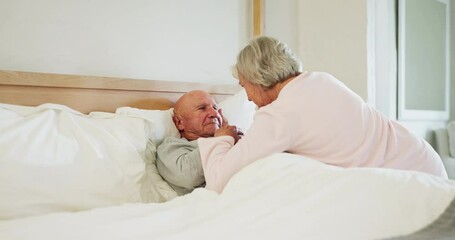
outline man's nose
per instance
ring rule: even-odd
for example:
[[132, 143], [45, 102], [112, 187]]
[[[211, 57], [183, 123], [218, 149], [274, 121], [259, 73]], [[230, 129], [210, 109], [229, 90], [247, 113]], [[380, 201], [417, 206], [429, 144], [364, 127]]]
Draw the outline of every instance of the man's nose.
[[209, 109], [210, 118], [211, 117], [217, 117], [219, 114], [218, 110], [212, 107]]

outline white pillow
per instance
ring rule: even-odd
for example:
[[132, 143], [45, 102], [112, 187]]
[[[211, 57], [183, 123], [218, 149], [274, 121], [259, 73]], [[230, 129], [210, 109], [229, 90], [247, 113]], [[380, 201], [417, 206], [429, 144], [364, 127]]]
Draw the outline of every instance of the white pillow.
[[[147, 145], [145, 160], [147, 164], [146, 173], [142, 181], [142, 187], [141, 192], [143, 200], [147, 202], [161, 202], [171, 199], [176, 196], [172, 189], [162, 178], [159, 174], [156, 168], [156, 147], [167, 137], [180, 137], [180, 133], [172, 120], [173, 112], [173, 108], [166, 110], [148, 110], [129, 107], [121, 107], [116, 110], [116, 114], [123, 116], [145, 119], [148, 125], [150, 140]], [[223, 114], [228, 120], [230, 124], [235, 125], [244, 131], [248, 130], [252, 122], [256, 109], [256, 105], [248, 100], [244, 89], [232, 96], [227, 98], [219, 103], [219, 107], [223, 109]]]
[[450, 153], [451, 157], [455, 158], [455, 121], [453, 121], [449, 123], [447, 128], [449, 137], [449, 145]]
[[0, 104], [0, 219], [7, 219], [61, 211], [75, 211], [132, 202], [141, 202], [141, 181], [144, 177], [145, 167], [145, 153], [150, 131], [143, 119], [108, 113], [96, 113], [85, 115], [61, 105], [47, 104], [36, 107], [28, 107], [5, 104]]
[[254, 115], [256, 111], [257, 106], [252, 102], [248, 100], [246, 93], [244, 89], [243, 89], [234, 95], [223, 100], [218, 105], [222, 110], [223, 114], [228, 121], [230, 125], [235, 125], [244, 131], [244, 132], [248, 130], [252, 124]]
[[[146, 119], [150, 125], [150, 134], [154, 144], [159, 145], [163, 139], [170, 136], [175, 137], [180, 137], [179, 132], [172, 120], [173, 112], [173, 108], [166, 110], [148, 110], [129, 107], [121, 107], [116, 110], [117, 114]], [[244, 89], [218, 103], [218, 107], [222, 108], [223, 114], [231, 125], [235, 125], [244, 131], [248, 130], [252, 123], [257, 106], [252, 102], [248, 101], [246, 93]]]
[[172, 120], [173, 113], [173, 109], [163, 110], [147, 110], [129, 107], [121, 107], [116, 110], [116, 114], [145, 119], [149, 125], [149, 133], [151, 138], [153, 142], [156, 146], [160, 144], [163, 140], [165, 138], [169, 136], [176, 137], [180, 137], [180, 134], [178, 130]]

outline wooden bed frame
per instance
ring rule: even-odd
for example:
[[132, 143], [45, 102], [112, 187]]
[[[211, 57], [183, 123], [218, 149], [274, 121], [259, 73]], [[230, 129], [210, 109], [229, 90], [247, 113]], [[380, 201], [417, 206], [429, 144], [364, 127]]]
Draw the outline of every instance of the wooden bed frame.
[[45, 103], [54, 103], [66, 105], [76, 110], [86, 114], [93, 111], [114, 112], [116, 108], [124, 106], [134, 107], [144, 109], [157, 109], [161, 110], [170, 108], [179, 97], [187, 91], [199, 89], [204, 90], [213, 95], [218, 102], [229, 96], [233, 95], [240, 90], [240, 86], [236, 85], [231, 85], [165, 81], [149, 80], [128, 79], [124, 78], [102, 77], [72, 75], [13, 71], [0, 71], [0, 103], [4, 103], [31, 106], [36, 106]]

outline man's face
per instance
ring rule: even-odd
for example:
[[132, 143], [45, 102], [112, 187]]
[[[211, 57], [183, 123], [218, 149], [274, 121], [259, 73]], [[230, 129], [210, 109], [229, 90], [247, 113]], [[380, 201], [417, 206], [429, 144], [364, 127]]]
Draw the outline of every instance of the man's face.
[[194, 140], [200, 137], [213, 137], [215, 132], [222, 124], [222, 118], [219, 110], [212, 96], [205, 92], [201, 91], [194, 91], [189, 93], [188, 93], [176, 104], [174, 121], [177, 127], [181, 132], [183, 137], [187, 138], [189, 140]]

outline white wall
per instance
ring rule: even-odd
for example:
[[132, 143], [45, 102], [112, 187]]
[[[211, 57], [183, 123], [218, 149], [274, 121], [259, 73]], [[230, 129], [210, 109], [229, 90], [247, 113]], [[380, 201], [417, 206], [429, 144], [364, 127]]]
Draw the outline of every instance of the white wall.
[[346, 0], [342, 1], [334, 0], [302, 0], [297, 2], [298, 14], [298, 51], [303, 60], [305, 69], [313, 71], [323, 71], [328, 72], [334, 75], [368, 102], [367, 79], [368, 72], [367, 65], [367, 23], [366, 0]]
[[287, 44], [298, 56], [302, 60], [303, 56], [299, 56], [299, 43], [297, 38], [298, 34], [297, 33], [299, 21], [297, 15], [298, 15], [297, 2], [299, 0], [264, 0], [265, 11], [264, 12], [265, 15], [264, 20], [264, 35], [272, 36]]
[[333, 0], [283, 0], [279, 1], [271, 0], [265, 0], [265, 29], [264, 34], [275, 37], [288, 44], [303, 62], [304, 70], [315, 71], [323, 71], [331, 73], [366, 100], [368, 100], [367, 85], [367, 64], [366, 39], [367, 23], [366, 4], [364, 0], [347, 0], [343, 1]]
[[[127, 77], [131, 78], [236, 84], [236, 80], [232, 78], [229, 68], [235, 61], [235, 57], [251, 36], [251, 1], [241, 0], [195, 0], [189, 1], [167, 0], [67, 0], [63, 1], [47, 0], [1, 0], [0, 5], [0, 69], [103, 76]], [[376, 70], [375, 83], [369, 80], [367, 43], [368, 30], [367, 1], [363, 0], [265, 0], [265, 34], [274, 36], [287, 43], [303, 61], [306, 70], [326, 71], [332, 73], [367, 101], [372, 101], [387, 115], [394, 119], [396, 100], [394, 94], [396, 83], [394, 68], [393, 49], [389, 46], [385, 52], [381, 44], [392, 44], [394, 36], [389, 33], [382, 43], [377, 41], [376, 55], [383, 56], [381, 62], [375, 62], [376, 66], [383, 65], [387, 71], [383, 72]], [[444, 126], [447, 122], [405, 122], [411, 131], [428, 139], [431, 129]], [[452, 71], [452, 97], [451, 116], [455, 121], [455, 71]], [[389, 11], [395, 0], [381, 0], [379, 4]], [[389, 17], [386, 24], [381, 16], [376, 24], [376, 30], [391, 24]], [[369, 84], [376, 84], [376, 92], [369, 91]], [[452, 12], [455, 16], [455, 4], [452, 0]], [[452, 16], [452, 29], [455, 29], [455, 20]], [[452, 43], [452, 56], [455, 56], [455, 48]], [[453, 68], [455, 68], [455, 60], [451, 60]], [[377, 84], [389, 81], [386, 85]]]
[[191, 82], [236, 83], [230, 72], [230, 66], [235, 63], [235, 57], [250, 36], [250, 2], [242, 0], [232, 1], [193, 0], [189, 1], [167, 0], [67, 0], [63, 1], [47, 0], [1, 0], [0, 5], [0, 69], [102, 76], [110, 76], [146, 79], [187, 81]]

